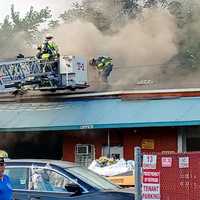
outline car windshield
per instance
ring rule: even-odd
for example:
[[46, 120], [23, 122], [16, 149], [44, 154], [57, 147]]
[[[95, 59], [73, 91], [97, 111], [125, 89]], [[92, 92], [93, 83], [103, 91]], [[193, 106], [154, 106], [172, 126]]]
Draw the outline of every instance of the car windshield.
[[75, 176], [77, 176], [79, 178], [83, 181], [96, 188], [106, 190], [118, 190], [121, 188], [118, 186], [113, 184], [109, 181], [102, 177], [89, 170], [85, 168], [79, 167], [69, 167], [71, 168], [66, 168], [66, 170]]

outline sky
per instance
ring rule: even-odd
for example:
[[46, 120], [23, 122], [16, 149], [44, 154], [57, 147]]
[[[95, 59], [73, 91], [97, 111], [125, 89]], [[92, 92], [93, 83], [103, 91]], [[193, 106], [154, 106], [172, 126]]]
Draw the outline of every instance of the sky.
[[0, 8], [0, 21], [1, 23], [4, 18], [4, 17], [10, 13], [10, 8], [12, 3], [13, 4], [15, 5], [15, 9], [16, 11], [20, 11], [23, 14], [27, 12], [29, 10], [30, 6], [34, 6], [35, 9], [38, 10], [47, 6], [52, 10], [53, 17], [58, 16], [59, 13], [64, 11], [65, 9], [70, 7], [70, 6], [74, 0], [0, 0], [1, 3], [2, 1]]

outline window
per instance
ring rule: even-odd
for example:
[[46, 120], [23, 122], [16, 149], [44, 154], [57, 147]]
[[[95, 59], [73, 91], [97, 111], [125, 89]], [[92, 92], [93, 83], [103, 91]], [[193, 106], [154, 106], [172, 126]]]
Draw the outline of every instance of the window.
[[29, 175], [28, 177], [29, 173], [29, 169], [27, 168], [22, 168], [18, 167], [20, 168], [6, 168], [5, 173], [7, 175], [8, 175], [11, 181], [11, 182], [13, 189], [21, 189], [25, 190], [28, 189]]
[[186, 142], [187, 146], [187, 151], [190, 151], [188, 152], [193, 151], [200, 151], [200, 138], [196, 138], [198, 137], [194, 138], [187, 138]]
[[118, 186], [111, 183], [111, 182], [104, 178], [89, 170], [81, 167], [69, 167], [71, 168], [66, 168], [66, 170], [83, 181], [94, 187], [99, 188], [97, 189], [112, 190], [116, 190], [120, 188]]
[[35, 190], [39, 191], [62, 192], [67, 192], [66, 188], [65, 190], [65, 185], [73, 183], [70, 180], [56, 172], [48, 169], [40, 168], [34, 168], [32, 171], [31, 181], [32, 183], [32, 189]]

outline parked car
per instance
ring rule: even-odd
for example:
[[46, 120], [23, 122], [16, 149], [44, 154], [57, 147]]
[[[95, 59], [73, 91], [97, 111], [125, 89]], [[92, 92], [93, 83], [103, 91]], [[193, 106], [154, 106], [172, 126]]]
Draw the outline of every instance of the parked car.
[[134, 200], [134, 194], [132, 193], [124, 192], [123, 189], [100, 176], [90, 171], [75, 164], [67, 162], [62, 161], [44, 160], [6, 160], [6, 169], [5, 173], [10, 177], [11, 181], [14, 191], [14, 200], [72, 200], [106, 200], [104, 199], [113, 200]]

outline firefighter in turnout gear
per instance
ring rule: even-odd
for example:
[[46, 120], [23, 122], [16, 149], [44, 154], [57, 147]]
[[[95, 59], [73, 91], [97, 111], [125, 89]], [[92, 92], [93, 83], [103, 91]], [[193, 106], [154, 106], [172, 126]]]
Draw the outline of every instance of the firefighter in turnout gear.
[[45, 40], [43, 44], [43, 45], [38, 47], [38, 52], [36, 56], [39, 60], [40, 59], [47, 61], [51, 61], [56, 59], [59, 58], [59, 54], [58, 47], [54, 41], [53, 40], [53, 36], [48, 35]]
[[109, 77], [112, 70], [113, 69], [112, 58], [103, 56], [98, 57], [97, 59], [93, 58], [94, 59], [90, 60], [89, 64], [92, 66], [95, 66], [100, 74], [101, 76], [102, 81], [104, 82], [108, 82], [108, 77]]
[[57, 74], [58, 72], [58, 67], [59, 63], [58, 59], [60, 56], [58, 51], [58, 47], [54, 41], [53, 40], [53, 36], [49, 35], [47, 35], [45, 40], [43, 44], [43, 45], [38, 46], [38, 52], [36, 56], [39, 59], [43, 62], [50, 62], [49, 64], [44, 66], [43, 71], [44, 72], [48, 72], [49, 70], [49, 69], [53, 68], [53, 69]]
[[42, 59], [42, 46], [40, 44], [37, 48], [38, 51], [36, 55], [36, 58], [41, 59]]

